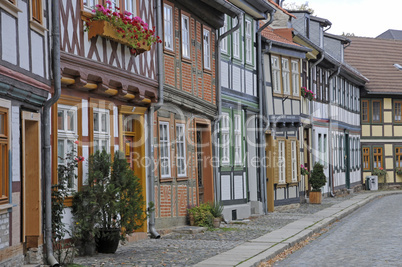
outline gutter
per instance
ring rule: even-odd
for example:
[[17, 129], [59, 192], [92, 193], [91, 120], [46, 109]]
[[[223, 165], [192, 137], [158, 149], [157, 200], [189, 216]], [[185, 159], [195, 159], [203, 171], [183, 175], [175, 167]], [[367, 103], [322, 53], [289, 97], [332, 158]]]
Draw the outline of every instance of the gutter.
[[[158, 75], [158, 102], [155, 104], [150, 106], [147, 116], [148, 118], [148, 150], [150, 162], [148, 169], [148, 191], [147, 196], [149, 196], [149, 202], [155, 203], [154, 184], [154, 172], [155, 168], [154, 155], [154, 134], [153, 130], [154, 120], [154, 113], [162, 107], [164, 103], [164, 96], [163, 92], [164, 84], [164, 72], [163, 49], [163, 43], [157, 43], [157, 53]], [[156, 28], [158, 36], [162, 36], [163, 32], [162, 27], [163, 27], [162, 20], [162, 0], [157, 0], [156, 13], [157, 24]], [[155, 212], [154, 210], [149, 213], [149, 221], [148, 225], [151, 238], [159, 239], [162, 236], [158, 233], [155, 228]]]
[[51, 176], [51, 159], [50, 130], [50, 107], [57, 102], [61, 94], [61, 84], [60, 61], [60, 30], [59, 1], [51, 1], [52, 5], [52, 67], [54, 87], [54, 96], [45, 102], [43, 110], [43, 122], [44, 126], [43, 130], [44, 136], [44, 160], [45, 168], [44, 172], [45, 184], [45, 232], [46, 254], [47, 263], [51, 266], [60, 266], [53, 254], [52, 233], [52, 202], [51, 193], [52, 189]]
[[[258, 73], [257, 71], [258, 79], [258, 83], [259, 111], [259, 140], [259, 149], [258, 147], [260, 165], [259, 168], [260, 179], [262, 187], [261, 190], [261, 198], [264, 210], [264, 214], [268, 214], [267, 199], [267, 188], [266, 169], [264, 168], [265, 164], [261, 161], [265, 159], [265, 144], [266, 146], [265, 137], [265, 131], [263, 131], [264, 120], [266, 113], [264, 113], [265, 109], [264, 100], [266, 99], [264, 87], [265, 87], [265, 81], [263, 65], [262, 50], [262, 46], [261, 35], [263, 30], [271, 24], [274, 18], [275, 8], [270, 13], [270, 17], [269, 21], [265, 23], [262, 27], [258, 29], [257, 34], [257, 63]], [[269, 118], [267, 115], [267, 128], [269, 125]]]
[[[231, 34], [240, 28], [241, 23], [243, 19], [243, 11], [233, 6], [224, 0], [217, 0], [218, 3], [230, 8], [236, 15], [237, 23], [235, 27], [227, 31], [218, 37], [215, 45], [216, 57], [217, 64], [215, 72], [216, 86], [216, 97], [218, 112], [216, 119], [214, 120], [213, 139], [214, 141], [212, 142], [214, 154], [218, 159], [219, 163], [219, 141], [220, 143], [219, 134], [219, 123], [222, 112], [221, 84], [220, 76], [221, 60], [221, 41], [230, 34]], [[219, 171], [219, 164], [213, 164], [214, 173], [215, 195], [215, 200], [220, 200], [220, 194]]]
[[[331, 197], [335, 197], [334, 190], [334, 183], [333, 162], [333, 153], [332, 149], [328, 149], [328, 151], [332, 151], [329, 154], [329, 175], [330, 189], [330, 193]], [[328, 147], [332, 148], [332, 109], [331, 92], [331, 88], [329, 88], [329, 98], [330, 100], [328, 104], [328, 111], [329, 123], [328, 142]], [[333, 78], [339, 75], [341, 69], [341, 65], [337, 67], [339, 68], [332, 73], [331, 74], [328, 79], [328, 83], [330, 84], [332, 78]]]

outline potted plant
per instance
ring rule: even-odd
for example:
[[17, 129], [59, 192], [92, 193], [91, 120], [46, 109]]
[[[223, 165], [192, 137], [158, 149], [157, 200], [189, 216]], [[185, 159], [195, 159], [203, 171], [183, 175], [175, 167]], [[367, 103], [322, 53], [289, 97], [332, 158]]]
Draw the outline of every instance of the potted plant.
[[301, 90], [301, 95], [305, 98], [306, 98], [311, 101], [312, 100], [314, 99], [314, 94], [310, 89], [309, 91], [306, 87], [302, 87]]
[[326, 177], [324, 173], [324, 166], [318, 162], [316, 162], [313, 167], [309, 180], [310, 186], [311, 184], [312, 190], [309, 196], [310, 203], [315, 204], [321, 204], [322, 197], [321, 194], [321, 187], [325, 185], [326, 183]]
[[300, 168], [301, 168], [301, 175], [305, 176], [303, 175], [309, 175], [310, 174], [307, 167], [302, 164]]
[[402, 175], [402, 167], [397, 167], [395, 170], [395, 171], [397, 174], [398, 175]]
[[122, 13], [120, 12], [118, 7], [113, 8], [111, 1], [106, 1], [106, 5], [97, 4], [94, 10], [92, 10], [95, 14], [93, 17], [86, 21], [84, 31], [88, 31], [88, 38], [90, 39], [98, 35], [103, 37], [126, 45], [130, 48], [130, 51], [134, 56], [150, 50], [152, 43], [161, 42], [160, 37], [155, 35], [155, 26], [151, 30], [149, 27], [140, 17], [134, 17], [131, 13], [126, 11]]
[[223, 205], [219, 202], [215, 201], [217, 202], [213, 202], [209, 203], [210, 207], [210, 211], [213, 217], [214, 217], [213, 222], [213, 227], [215, 228], [219, 228], [222, 220], [223, 214], [222, 215], [223, 209]]
[[374, 175], [378, 176], [379, 179], [381, 176], [384, 177], [384, 184], [386, 183], [386, 179], [387, 171], [386, 171], [381, 167], [377, 168], [374, 168], [372, 172], [372, 175]]
[[146, 212], [144, 211], [145, 203], [142, 196], [141, 187], [139, 180], [130, 168], [122, 152], [117, 151], [112, 162], [111, 155], [104, 151], [98, 151], [89, 157], [88, 185], [84, 187], [81, 191], [75, 194], [73, 201], [73, 215], [77, 223], [75, 226], [77, 232], [84, 238], [95, 239], [98, 252], [103, 253], [114, 253], [118, 246], [120, 240], [126, 240], [126, 235], [141, 227], [147, 216]]

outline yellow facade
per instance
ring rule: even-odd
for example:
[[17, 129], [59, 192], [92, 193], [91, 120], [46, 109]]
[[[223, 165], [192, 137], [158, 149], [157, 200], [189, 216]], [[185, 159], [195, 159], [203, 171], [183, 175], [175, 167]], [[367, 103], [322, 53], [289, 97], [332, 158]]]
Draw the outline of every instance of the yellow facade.
[[392, 113], [391, 111], [387, 111], [385, 112], [384, 113], [384, 122], [387, 123], [392, 123]]
[[390, 98], [384, 98], [384, 109], [392, 109], [392, 99]]
[[392, 136], [392, 125], [384, 125], [384, 136]]
[[394, 162], [393, 158], [386, 158], [385, 161], [386, 165], [385, 165], [387, 169], [393, 169], [394, 167]]
[[[394, 171], [387, 171], [387, 175], [386, 180], [387, 183], [393, 183], [394, 181]], [[382, 182], [384, 181], [383, 178], [382, 179], [381, 177], [379, 183], [380, 181]]]
[[362, 136], [370, 136], [370, 125], [362, 125]]
[[402, 136], [402, 126], [394, 126], [394, 136]]
[[402, 175], [396, 175], [396, 181], [397, 183], [401, 183], [402, 181]]
[[385, 144], [384, 147], [385, 156], [392, 156], [393, 154], [393, 148], [392, 144]]
[[372, 128], [372, 136], [382, 136], [383, 126], [379, 125], [373, 125]]

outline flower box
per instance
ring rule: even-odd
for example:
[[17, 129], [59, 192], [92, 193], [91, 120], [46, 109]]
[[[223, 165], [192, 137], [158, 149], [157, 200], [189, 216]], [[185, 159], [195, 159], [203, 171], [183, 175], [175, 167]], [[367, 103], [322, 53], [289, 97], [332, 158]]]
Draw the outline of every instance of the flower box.
[[314, 93], [310, 90], [306, 89], [308, 88], [302, 87], [301, 90], [301, 95], [305, 98], [311, 101], [312, 100], [314, 99]]
[[[88, 38], [89, 40], [98, 35], [105, 38], [109, 39], [122, 44], [129, 46], [131, 53], [137, 55], [150, 50], [152, 46], [145, 44], [145, 45], [141, 42], [139, 46], [135, 49], [134, 49], [130, 46], [135, 42], [137, 42], [137, 40], [130, 40], [126, 38], [120, 37], [116, 29], [112, 24], [107, 21], [103, 20], [96, 20], [90, 22], [90, 26], [88, 29]], [[134, 50], [136, 51], [131, 51]]]

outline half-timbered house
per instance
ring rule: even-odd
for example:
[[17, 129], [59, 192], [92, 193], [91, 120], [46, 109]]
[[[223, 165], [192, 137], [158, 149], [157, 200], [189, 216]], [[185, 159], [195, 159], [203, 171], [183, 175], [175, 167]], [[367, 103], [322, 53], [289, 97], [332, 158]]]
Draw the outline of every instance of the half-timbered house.
[[214, 121], [217, 115], [216, 88], [216, 46], [217, 38], [216, 31], [224, 25], [224, 13], [233, 18], [240, 12], [237, 8], [226, 1], [211, 1], [207, 0], [197, 1], [171, 0], [173, 1], [163, 1], [163, 41], [164, 79], [163, 84], [164, 90], [163, 105], [155, 114], [154, 132], [159, 144], [154, 150], [155, 156], [159, 161], [155, 170], [155, 185], [156, 227], [161, 228], [177, 225], [184, 224], [188, 206], [214, 201], [216, 181], [214, 180], [213, 159], [213, 139]]
[[[140, 178], [144, 200], [150, 201], [146, 193], [146, 169], [147, 163], [146, 156], [147, 142], [151, 142], [151, 138], [146, 136], [147, 111], [151, 104], [158, 101], [157, 58], [156, 45], [142, 54], [133, 54], [129, 46], [117, 39], [112, 39], [102, 32], [94, 32], [90, 25], [89, 31], [84, 31], [86, 22], [94, 16], [94, 7], [99, 4], [106, 5], [107, 1], [95, 0], [60, 0], [61, 84], [62, 82], [61, 96], [52, 111], [52, 122], [53, 182], [57, 182], [57, 164], [63, 164], [62, 158], [75, 146], [74, 140], [78, 140], [77, 153], [87, 159], [90, 154], [98, 150], [105, 150], [113, 155], [115, 151], [122, 150], [135, 174]], [[112, 2], [111, 11], [122, 12], [130, 12], [132, 17], [138, 16], [151, 28], [156, 25], [156, 2], [151, 0], [120, 0]], [[87, 163], [79, 163], [77, 173], [79, 178], [69, 184], [71, 191], [79, 190], [86, 183]], [[146, 236], [147, 224], [139, 230]], [[68, 223], [71, 217], [68, 209], [65, 218]], [[66, 206], [71, 205], [71, 199], [67, 199]]]
[[41, 262], [43, 242], [42, 190], [44, 184], [42, 180], [42, 131], [42, 108], [51, 90], [51, 79], [49, 59], [49, 11], [48, 1], [37, 0], [27, 1], [0, 1], [0, 147], [0, 266], [21, 266], [25, 263]]

